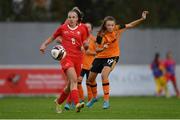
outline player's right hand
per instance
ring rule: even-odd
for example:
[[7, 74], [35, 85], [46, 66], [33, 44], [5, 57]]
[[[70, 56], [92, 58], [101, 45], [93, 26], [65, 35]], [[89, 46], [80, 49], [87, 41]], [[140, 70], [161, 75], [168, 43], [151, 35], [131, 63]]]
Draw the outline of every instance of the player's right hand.
[[142, 18], [145, 20], [147, 16], [148, 13], [149, 15], [149, 11], [143, 11], [142, 14]]
[[104, 44], [103, 48], [105, 49], [109, 47], [109, 43], [105, 43], [107, 44]]
[[43, 55], [45, 53], [46, 45], [42, 44], [40, 48], [40, 51]]

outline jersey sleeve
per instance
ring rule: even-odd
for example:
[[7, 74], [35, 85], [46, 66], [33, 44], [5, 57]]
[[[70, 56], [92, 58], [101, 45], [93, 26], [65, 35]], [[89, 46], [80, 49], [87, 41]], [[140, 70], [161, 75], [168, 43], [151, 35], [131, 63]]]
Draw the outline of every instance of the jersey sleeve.
[[98, 35], [97, 34], [96, 42], [95, 46], [96, 44], [96, 48], [103, 48], [104, 44], [104, 38]]
[[61, 24], [53, 34], [52, 37], [53, 35], [53, 39], [55, 39], [62, 34], [62, 26]]

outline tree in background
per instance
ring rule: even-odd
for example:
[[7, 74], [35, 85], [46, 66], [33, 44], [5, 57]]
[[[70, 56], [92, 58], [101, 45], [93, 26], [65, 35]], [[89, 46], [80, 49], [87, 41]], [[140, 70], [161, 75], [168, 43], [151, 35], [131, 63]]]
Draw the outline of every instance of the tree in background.
[[51, 3], [51, 9], [50, 7], [51, 11], [50, 9], [51, 15], [51, 21], [59, 21], [63, 22], [66, 18], [68, 16], [66, 16], [68, 11], [74, 7], [74, 2], [71, 0], [52, 0]]
[[[150, 11], [150, 17], [146, 23], [143, 24], [143, 26], [150, 27], [170, 27], [174, 28], [176, 27], [180, 27], [180, 14], [177, 13], [180, 11], [180, 6], [179, 8], [180, 1], [178, 0], [149, 0], [151, 1], [145, 0], [85, 0], [87, 1], [79, 0], [74, 0], [76, 6], [77, 6], [85, 12], [85, 16], [86, 16], [85, 20], [91, 20], [91, 22], [95, 25], [100, 25], [100, 20], [102, 20], [105, 16], [109, 15], [114, 16], [117, 20], [117, 22], [125, 23], [125, 21], [127, 22], [132, 20], [135, 19], [137, 14], [141, 14], [141, 11], [146, 10]], [[151, 21], [152, 22], [147, 22], [149, 21]]]
[[[179, 4], [180, 6], [180, 0], [0, 0], [0, 21], [47, 21], [45, 22], [54, 21], [58, 21], [62, 22], [64, 21], [66, 17], [66, 13], [75, 6], [78, 6], [84, 13], [84, 22], [88, 21], [92, 23], [96, 26], [100, 25], [103, 18], [108, 15], [114, 16], [117, 20], [117, 22], [123, 23], [136, 19], [137, 14], [141, 15], [141, 11], [146, 10], [150, 11], [150, 17], [147, 22], [143, 24], [142, 27], [156, 27], [175, 28], [179, 28], [180, 26], [180, 15], [179, 13], [180, 9]], [[14, 1], [18, 2], [21, 1], [21, 3], [19, 7], [18, 4], [14, 4]], [[23, 5], [24, 7], [20, 6]]]
[[7, 20], [11, 18], [10, 17], [13, 13], [11, 5], [11, 0], [7, 0], [3, 1], [5, 0], [0, 0], [0, 21], [9, 21]]

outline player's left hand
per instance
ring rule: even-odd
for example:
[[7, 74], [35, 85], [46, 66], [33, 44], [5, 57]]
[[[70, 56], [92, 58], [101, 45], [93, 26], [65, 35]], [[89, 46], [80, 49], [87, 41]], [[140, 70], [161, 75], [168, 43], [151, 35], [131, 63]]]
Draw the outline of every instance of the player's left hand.
[[142, 18], [145, 20], [147, 16], [148, 13], [149, 15], [149, 11], [143, 11], [142, 14]]

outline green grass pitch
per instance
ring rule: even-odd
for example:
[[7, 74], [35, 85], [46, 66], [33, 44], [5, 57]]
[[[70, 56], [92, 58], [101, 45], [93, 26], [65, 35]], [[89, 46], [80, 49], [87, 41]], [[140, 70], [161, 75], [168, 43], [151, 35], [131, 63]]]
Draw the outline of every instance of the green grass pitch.
[[36, 119], [63, 119], [67, 118], [74, 119], [74, 118], [81, 119], [91, 119], [89, 118], [98, 119], [112, 119], [110, 118], [116, 119], [120, 119], [120, 118], [124, 119], [129, 118], [129, 119], [134, 118], [140, 119], [141, 118], [166, 118], [170, 119], [175, 118], [180, 118], [180, 99], [174, 98], [176, 97], [170, 98], [158, 97], [111, 97], [110, 100], [110, 105], [111, 105], [110, 109], [106, 110], [102, 109], [102, 98], [100, 98], [98, 102], [92, 107], [94, 108], [83, 108], [81, 112], [77, 114], [74, 110], [66, 111], [60, 114], [55, 113], [55, 107], [53, 101], [56, 98], [52, 97], [3, 97], [5, 98], [0, 98], [0, 119], [10, 119], [8, 118], [23, 119], [29, 118]]

